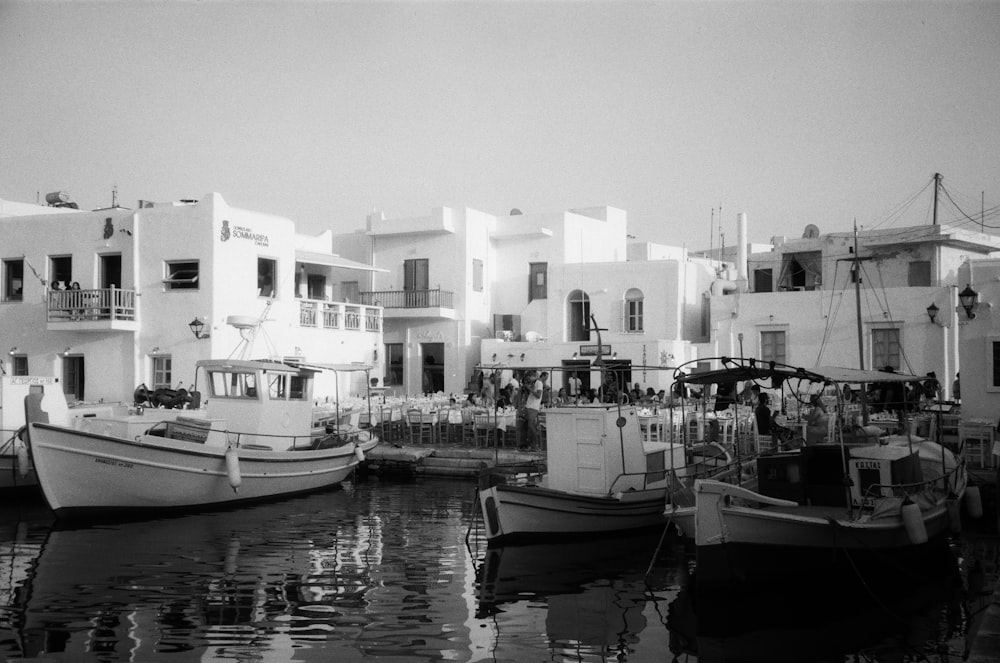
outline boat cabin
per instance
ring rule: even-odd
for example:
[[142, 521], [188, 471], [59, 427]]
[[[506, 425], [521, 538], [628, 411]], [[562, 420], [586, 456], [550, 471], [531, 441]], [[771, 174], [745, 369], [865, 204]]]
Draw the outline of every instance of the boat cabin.
[[617, 406], [546, 408], [547, 470], [547, 487], [556, 490], [599, 496], [664, 485], [669, 469], [685, 467], [685, 454], [683, 445], [673, 445], [663, 442], [642, 440], [635, 408], [623, 408], [619, 411]]
[[200, 387], [204, 394], [207, 421], [222, 421], [230, 436], [239, 436], [239, 446], [254, 445], [278, 450], [308, 446], [312, 435], [313, 381], [317, 370], [275, 362], [246, 360], [202, 360], [197, 363], [199, 377], [204, 377], [204, 385]]

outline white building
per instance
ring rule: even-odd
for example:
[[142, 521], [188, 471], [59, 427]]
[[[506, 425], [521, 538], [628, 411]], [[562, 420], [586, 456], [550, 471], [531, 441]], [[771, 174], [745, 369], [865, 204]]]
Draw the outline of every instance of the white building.
[[[333, 254], [330, 232], [315, 237], [297, 234], [291, 219], [230, 207], [218, 193], [200, 199], [158, 204], [141, 200], [136, 210], [117, 207], [93, 211], [0, 202], [0, 335], [4, 370], [10, 373], [60, 377], [69, 401], [127, 401], [138, 383], [150, 388], [192, 386], [194, 361], [204, 358], [225, 358], [245, 350], [252, 357], [299, 357], [309, 362], [378, 364], [382, 321], [381, 307], [360, 305], [356, 298], [358, 276], [374, 269]], [[348, 390], [357, 394], [364, 385], [334, 384], [332, 375], [317, 379], [316, 393], [321, 399]], [[258, 334], [243, 328], [263, 318]], [[204, 324], [197, 338], [190, 323]], [[255, 337], [252, 348], [244, 338]], [[76, 282], [80, 290], [65, 289]]]
[[[669, 386], [669, 372], [634, 370], [632, 366], [671, 366], [698, 357], [700, 344], [708, 341], [707, 302], [702, 296], [719, 276], [719, 262], [689, 257], [684, 249], [648, 244], [628, 244], [626, 212], [609, 206], [543, 214], [523, 214], [517, 211], [499, 217], [471, 209], [436, 208], [427, 217], [387, 219], [381, 214], [370, 215], [366, 230], [334, 238], [341, 253], [388, 270], [371, 276], [370, 290], [361, 292], [361, 301], [385, 307], [386, 385], [403, 394], [437, 391], [463, 393], [477, 366], [585, 366], [599, 353], [620, 373], [618, 379], [660, 389]], [[599, 349], [596, 333], [587, 329], [591, 313], [603, 329]]]
[[[921, 376], [933, 370], [949, 397], [952, 381], [959, 370], [960, 348], [967, 330], [963, 316], [956, 313], [958, 288], [966, 284], [958, 275], [965, 263], [980, 261], [1000, 251], [1000, 238], [943, 224], [870, 231], [840, 232], [821, 235], [814, 226], [807, 226], [801, 239], [776, 238], [771, 251], [749, 254], [747, 263], [748, 287], [739, 287], [737, 283], [719, 284], [711, 302], [711, 338], [720, 355], [755, 357], [805, 367], [832, 365], [881, 369], [887, 366]], [[966, 358], [963, 372], [970, 369]]]

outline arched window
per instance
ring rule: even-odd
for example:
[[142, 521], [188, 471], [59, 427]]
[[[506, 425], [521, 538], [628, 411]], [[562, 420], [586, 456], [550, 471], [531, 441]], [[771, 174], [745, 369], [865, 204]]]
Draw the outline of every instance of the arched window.
[[643, 295], [642, 291], [636, 288], [631, 288], [624, 294], [623, 328], [626, 333], [640, 333], [644, 331], [643, 322]]
[[569, 295], [567, 299], [568, 307], [568, 332], [567, 336], [569, 341], [588, 341], [590, 338], [589, 330], [590, 308], [589, 296], [583, 290], [573, 290]]

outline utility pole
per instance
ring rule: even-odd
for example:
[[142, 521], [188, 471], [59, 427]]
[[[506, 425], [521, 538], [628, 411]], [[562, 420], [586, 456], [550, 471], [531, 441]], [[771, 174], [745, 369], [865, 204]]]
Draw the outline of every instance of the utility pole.
[[935, 173], [933, 178], [934, 180], [934, 194], [933, 217], [933, 225], [937, 225], [937, 220], [938, 198], [941, 177], [940, 173]]

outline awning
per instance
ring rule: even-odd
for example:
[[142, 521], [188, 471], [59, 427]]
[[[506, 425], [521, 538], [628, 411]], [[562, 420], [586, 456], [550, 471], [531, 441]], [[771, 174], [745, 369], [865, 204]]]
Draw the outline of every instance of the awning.
[[344, 258], [335, 254], [296, 250], [295, 255], [297, 262], [365, 271], [388, 273], [389, 270], [376, 267]]

